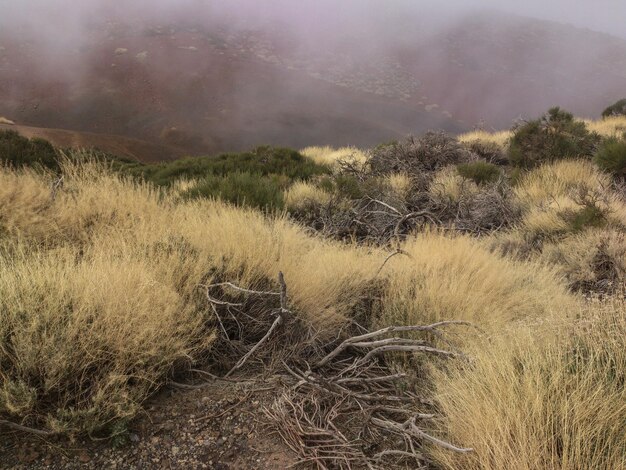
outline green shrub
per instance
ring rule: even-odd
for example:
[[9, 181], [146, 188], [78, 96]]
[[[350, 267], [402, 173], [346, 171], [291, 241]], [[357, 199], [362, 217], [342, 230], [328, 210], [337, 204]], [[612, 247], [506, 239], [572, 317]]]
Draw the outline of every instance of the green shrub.
[[626, 98], [625, 98], [618, 101], [612, 105], [608, 107], [603, 111], [602, 116], [605, 118], [615, 116], [626, 116]]
[[335, 184], [337, 192], [341, 195], [349, 199], [358, 199], [362, 198], [365, 194], [361, 184], [357, 178], [351, 175], [337, 175], [335, 179]]
[[549, 110], [547, 114], [536, 120], [530, 121], [514, 130], [514, 134], [509, 149], [509, 158], [512, 164], [519, 167], [530, 168], [537, 166], [543, 163], [565, 158], [571, 158], [584, 156], [588, 157], [592, 156], [600, 139], [599, 135], [589, 132], [584, 122], [575, 120], [572, 114], [555, 107]]
[[231, 173], [225, 176], [209, 176], [200, 181], [196, 186], [184, 192], [182, 197], [186, 199], [207, 198], [221, 199], [239, 206], [245, 206], [271, 210], [283, 209], [284, 204], [283, 191], [289, 184], [288, 177], [276, 175], [266, 176], [248, 173]]
[[626, 140], [621, 140], [614, 137], [605, 140], [596, 154], [594, 159], [596, 163], [600, 168], [617, 176], [622, 176], [626, 177]]
[[294, 150], [286, 148], [259, 147], [253, 151], [235, 154], [222, 154], [216, 157], [196, 157], [149, 165], [145, 165], [134, 171], [142, 176], [147, 180], [159, 185], [168, 185], [180, 178], [193, 179], [202, 178], [210, 176], [225, 176], [232, 173], [246, 173], [262, 175], [284, 175], [292, 179], [307, 179], [315, 175], [330, 174], [330, 168], [315, 163]]
[[482, 161], [477, 162], [461, 164], [457, 166], [457, 170], [460, 176], [473, 181], [479, 185], [496, 182], [499, 178], [501, 174], [500, 170], [496, 165]]
[[56, 170], [59, 168], [58, 163], [58, 155], [55, 149], [48, 141], [38, 138], [29, 139], [12, 130], [0, 131], [0, 162], [14, 167], [31, 166], [37, 166]]
[[606, 219], [601, 208], [600, 208], [594, 204], [586, 204], [581, 210], [572, 215], [570, 220], [571, 226], [574, 232], [580, 232], [588, 228], [597, 228], [605, 225]]

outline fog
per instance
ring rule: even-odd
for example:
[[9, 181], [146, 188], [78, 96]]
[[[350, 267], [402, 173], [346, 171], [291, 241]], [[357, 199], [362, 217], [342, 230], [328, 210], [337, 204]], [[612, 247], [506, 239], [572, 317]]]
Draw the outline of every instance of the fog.
[[[588, 31], [567, 29], [562, 43], [557, 35], [543, 39], [542, 31], [532, 33], [540, 38], [514, 60], [520, 45], [518, 38], [506, 38], [507, 28], [517, 28], [515, 35], [525, 35], [524, 23], [506, 23], [514, 15], [561, 23], [544, 27], [553, 30], [570, 25], [626, 39], [626, 2], [622, 0], [517, 0], [432, 0], [133, 0], [121, 3], [110, 0], [0, 0], [0, 113], [40, 127], [61, 127], [152, 138], [168, 127], [186, 128], [190, 133], [214, 136], [215, 148], [229, 149], [234, 145], [249, 145], [257, 138], [264, 142], [297, 145], [312, 143], [362, 144], [440, 125], [450, 131], [471, 127], [479, 120], [506, 128], [518, 114], [535, 114], [549, 105], [562, 104], [578, 113], [593, 115], [619, 91], [623, 63], [614, 61], [614, 49], [621, 61], [622, 43], [607, 37], [588, 46]], [[146, 43], [145, 31], [156, 24], [183, 26], [175, 41], [187, 40], [184, 31], [201, 30], [205, 46], [213, 29], [225, 37], [232, 32], [261, 31], [290, 57], [318, 60], [320, 70], [300, 70], [291, 63], [279, 73], [264, 65], [258, 69], [245, 68], [234, 55], [225, 66], [215, 49], [211, 54], [200, 48], [195, 61], [181, 52], [188, 44]], [[392, 98], [352, 96], [307, 79], [325, 73], [325, 67], [335, 68], [343, 59], [352, 68], [344, 73], [352, 84], [389, 58], [390, 67], [402, 67], [400, 87], [407, 96], [394, 105]], [[444, 35], [473, 18], [489, 17], [495, 28], [482, 32], [483, 25], [455, 32], [452, 40]], [[617, 74], [610, 77], [585, 61], [597, 59]], [[390, 77], [383, 73], [361, 88], [374, 89]], [[145, 48], [150, 50], [148, 63], [130, 62]], [[411, 73], [425, 89], [409, 90]], [[127, 56], [117, 57], [112, 51], [132, 45]], [[144, 92], [152, 94], [139, 104], [131, 103]], [[150, 83], [150, 90], [142, 90], [138, 83]], [[336, 55], [329, 67], [326, 55]], [[410, 114], [420, 106], [419, 116]]]
[[0, 24], [3, 28], [26, 25], [45, 34], [54, 34], [55, 39], [61, 41], [68, 35], [79, 32], [100, 17], [130, 17], [138, 15], [145, 18], [185, 16], [185, 12], [191, 12], [195, 15], [229, 15], [234, 21], [259, 22], [279, 19], [306, 29], [317, 29], [328, 25], [329, 21], [347, 27], [365, 27], [369, 22], [390, 21], [407, 21], [412, 18], [419, 18], [437, 9], [437, 21], [447, 18], [454, 18], [467, 11], [486, 9], [496, 9], [520, 15], [573, 24], [577, 26], [626, 37], [626, 2], [619, 0], [527, 0], [523, 2], [507, 0], [447, 0], [443, 2], [434, 2], [426, 0], [342, 0], [338, 1], [322, 0], [225, 0], [219, 1], [197, 0], [133, 0], [125, 2], [113, 2], [109, 0], [83, 0], [79, 2], [67, 0], [1, 0]]

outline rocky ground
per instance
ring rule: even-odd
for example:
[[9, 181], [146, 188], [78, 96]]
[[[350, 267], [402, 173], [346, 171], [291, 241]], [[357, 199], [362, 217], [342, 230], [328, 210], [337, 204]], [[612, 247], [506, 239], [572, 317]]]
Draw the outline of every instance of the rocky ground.
[[200, 389], [186, 390], [167, 388], [147, 404], [146, 413], [131, 425], [124, 443], [116, 447], [109, 441], [83, 440], [73, 442], [39, 439], [16, 434], [0, 434], [0, 468], [23, 470], [30, 469], [209, 469], [223, 470], [238, 469], [284, 469], [296, 464], [297, 458], [272, 431], [263, 412], [264, 408], [270, 406], [281, 384], [261, 381], [238, 383], [221, 381], [211, 383]]

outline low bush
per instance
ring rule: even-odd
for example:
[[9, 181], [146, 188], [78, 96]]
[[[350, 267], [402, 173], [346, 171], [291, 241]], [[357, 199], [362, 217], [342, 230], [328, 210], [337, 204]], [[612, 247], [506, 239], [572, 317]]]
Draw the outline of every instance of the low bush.
[[243, 173], [256, 174], [264, 176], [273, 175], [283, 175], [293, 179], [307, 179], [315, 175], [320, 175], [330, 173], [329, 167], [315, 163], [310, 159], [303, 156], [295, 150], [283, 148], [260, 147], [252, 151], [235, 154], [222, 154], [215, 157], [197, 157], [182, 159], [164, 163], [145, 165], [133, 172], [153, 183], [159, 185], [168, 185], [178, 179], [197, 179], [212, 176], [225, 176], [232, 173]]
[[477, 161], [477, 162], [462, 164], [457, 166], [457, 171], [462, 177], [473, 181], [479, 185], [483, 185], [496, 182], [501, 177], [501, 171], [496, 165], [482, 161]]
[[620, 139], [613, 137], [605, 140], [597, 152], [594, 159], [595, 163], [602, 169], [616, 176], [626, 178], [626, 139]]
[[618, 116], [626, 116], [626, 98], [618, 101], [604, 110], [602, 114], [603, 118]]
[[592, 156], [600, 140], [598, 135], [588, 131], [584, 122], [575, 120], [573, 115], [557, 107], [551, 109], [539, 119], [527, 122], [515, 129], [509, 149], [509, 159], [513, 165], [525, 168], [532, 168], [544, 163], [566, 158], [587, 157]]
[[0, 130], [0, 162], [17, 168], [25, 166], [36, 166], [53, 170], [59, 170], [57, 150], [47, 141], [39, 138], [27, 139], [15, 131], [9, 130]]
[[233, 173], [223, 176], [209, 176], [197, 182], [181, 194], [184, 199], [209, 198], [219, 199], [239, 206], [252, 207], [268, 210], [282, 209], [284, 204], [283, 192], [288, 183], [288, 178], [277, 175], [265, 176], [247, 173]]
[[383, 175], [403, 173], [412, 178], [423, 178], [425, 173], [437, 171], [449, 165], [464, 163], [472, 161], [474, 157], [470, 151], [454, 138], [442, 133], [429, 132], [418, 138], [410, 137], [400, 142], [378, 147], [372, 151], [368, 164], [373, 174]]
[[480, 158], [491, 164], [498, 165], [505, 165], [509, 163], [508, 158], [503, 146], [499, 145], [498, 143], [486, 140], [473, 140], [465, 143], [466, 146], [469, 150]]

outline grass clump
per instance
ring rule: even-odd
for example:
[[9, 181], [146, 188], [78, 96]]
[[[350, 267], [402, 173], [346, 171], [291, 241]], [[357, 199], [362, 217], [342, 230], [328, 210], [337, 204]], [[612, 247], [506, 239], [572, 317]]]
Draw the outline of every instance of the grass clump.
[[528, 122], [515, 129], [509, 149], [509, 159], [513, 165], [524, 168], [531, 168], [560, 159], [592, 156], [599, 141], [599, 136], [588, 131], [584, 122], [575, 119], [571, 114], [556, 107], [551, 109], [539, 119]]
[[472, 361], [435, 374], [438, 403], [446, 418], [441, 424], [442, 433], [448, 438], [474, 449], [470, 454], [455, 454], [435, 448], [431, 453], [441, 468], [454, 469], [562, 469], [623, 468], [626, 463], [626, 443], [622, 426], [626, 419], [626, 375], [626, 322], [623, 313], [626, 306], [622, 300], [615, 299], [604, 303], [592, 303], [581, 311], [581, 319], [568, 325], [544, 321], [534, 326], [519, 326], [510, 328], [486, 341], [477, 341], [471, 351]]
[[186, 361], [199, 350], [205, 350], [212, 341], [212, 332], [206, 325], [203, 312], [187, 302], [174, 281], [175, 275], [167, 266], [167, 254], [156, 250], [143, 259], [103, 252], [101, 246], [79, 254], [79, 247], [66, 247], [47, 253], [26, 246], [18, 245], [0, 255], [0, 309], [2, 313], [0, 355], [0, 414], [20, 422], [25, 416], [36, 417], [38, 425], [52, 431], [72, 434], [105, 431], [117, 421], [131, 418], [139, 411], [142, 401], [158, 387], [177, 362]]

